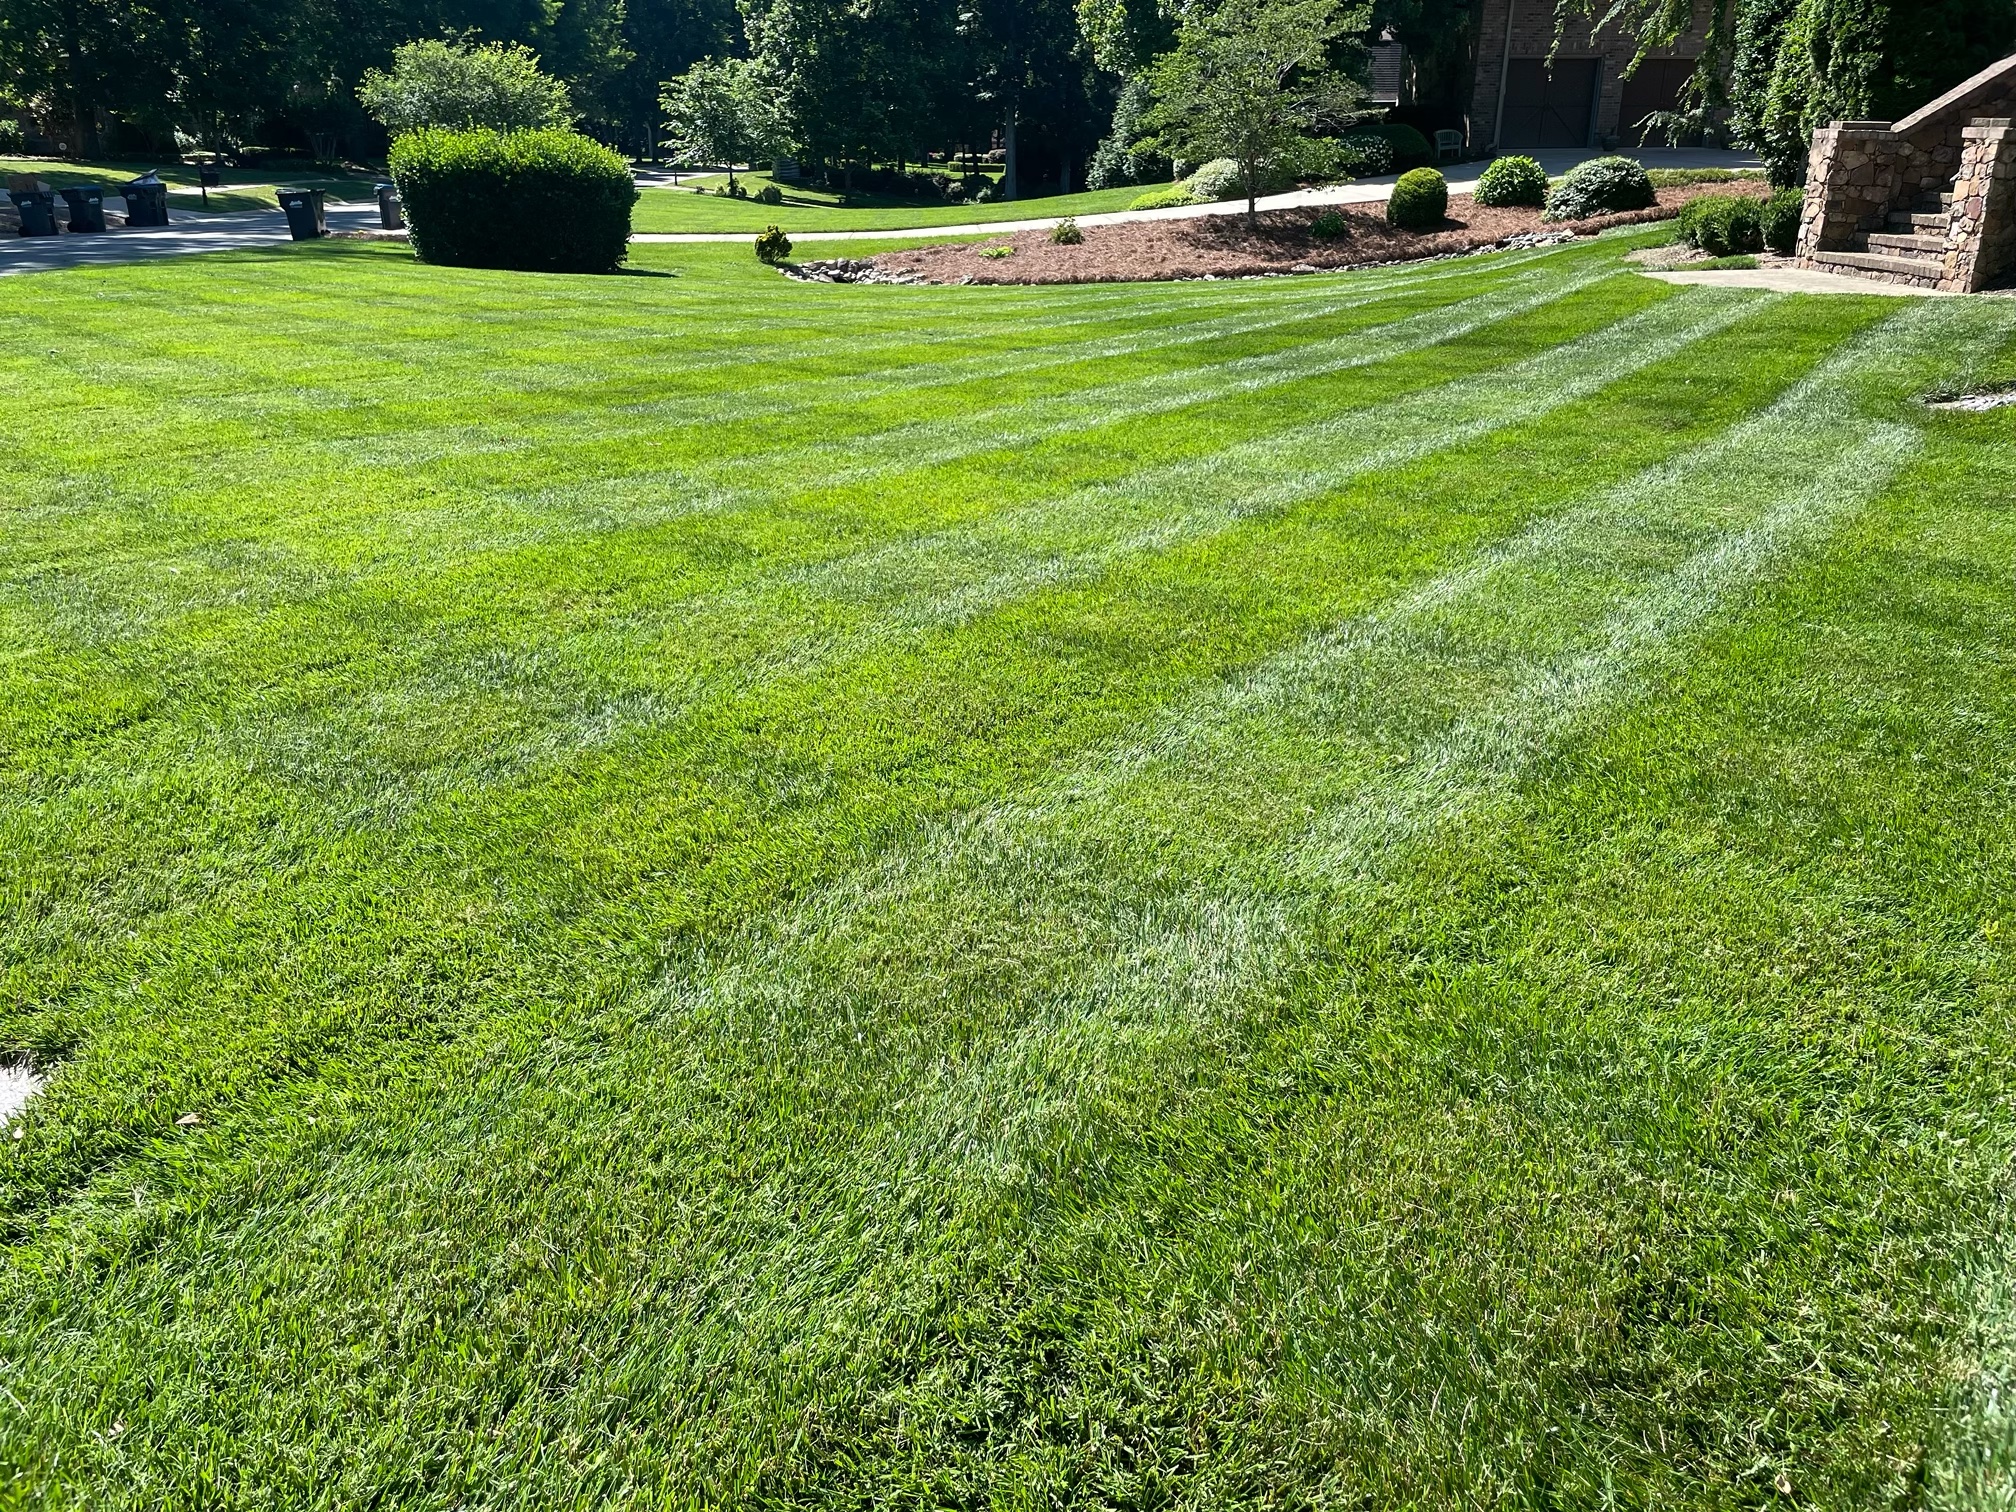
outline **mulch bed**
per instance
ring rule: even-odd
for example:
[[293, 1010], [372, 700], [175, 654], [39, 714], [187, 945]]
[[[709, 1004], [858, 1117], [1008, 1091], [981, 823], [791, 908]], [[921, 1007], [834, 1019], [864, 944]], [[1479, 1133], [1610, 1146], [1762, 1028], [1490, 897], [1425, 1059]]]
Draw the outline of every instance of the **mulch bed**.
[[[975, 242], [884, 253], [872, 259], [877, 271], [890, 281], [954, 284], [1036, 284], [1238, 277], [1356, 267], [1466, 253], [1525, 238], [1568, 232], [1588, 236], [1607, 228], [1671, 218], [1688, 199], [1709, 193], [1763, 198], [1768, 191], [1760, 179], [1659, 189], [1656, 207], [1571, 222], [1543, 222], [1537, 209], [1477, 206], [1468, 195], [1451, 196], [1448, 217], [1440, 228], [1424, 232], [1405, 232], [1387, 224], [1382, 204], [1264, 211], [1250, 229], [1242, 213], [1086, 226], [1081, 245], [1052, 244], [1046, 230], [1024, 231], [988, 243], [1013, 242], [1013, 257], [983, 259]], [[1308, 228], [1324, 208], [1336, 209], [1346, 221], [1345, 235], [1332, 239], [1315, 238]]]

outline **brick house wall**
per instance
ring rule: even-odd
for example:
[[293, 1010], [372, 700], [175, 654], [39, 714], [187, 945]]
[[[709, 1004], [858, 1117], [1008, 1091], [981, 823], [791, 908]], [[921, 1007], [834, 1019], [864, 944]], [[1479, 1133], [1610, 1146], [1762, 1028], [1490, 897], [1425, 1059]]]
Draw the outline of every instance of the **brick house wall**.
[[[1706, 43], [1703, 35], [1691, 34], [1675, 47], [1652, 52], [1630, 82], [1623, 78], [1637, 48], [1613, 27], [1594, 37], [1587, 21], [1572, 20], [1557, 51], [1555, 0], [1479, 0], [1476, 72], [1469, 113], [1471, 150], [1552, 146], [1599, 147], [1637, 142], [1631, 127], [1652, 109], [1671, 108], [1678, 88]], [[1505, 83], [1506, 111], [1500, 112], [1501, 80]], [[1551, 52], [1556, 62], [1550, 72], [1544, 65]]]

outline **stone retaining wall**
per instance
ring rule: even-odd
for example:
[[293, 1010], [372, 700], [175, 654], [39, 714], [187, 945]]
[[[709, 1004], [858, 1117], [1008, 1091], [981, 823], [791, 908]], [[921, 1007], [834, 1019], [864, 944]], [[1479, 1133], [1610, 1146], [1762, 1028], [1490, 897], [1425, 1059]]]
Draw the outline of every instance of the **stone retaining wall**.
[[1944, 257], [1925, 256], [1923, 274], [1861, 267], [1860, 276], [1908, 286], [1972, 292], [2016, 270], [2016, 134], [2008, 117], [2016, 114], [2016, 55], [2011, 55], [1899, 122], [1840, 121], [1814, 132], [1797, 251], [1798, 265], [1817, 268], [1816, 254], [1862, 250], [1865, 235], [1884, 231], [1891, 212], [1916, 210], [1920, 202], [1950, 190], [1953, 198], [1943, 229]]

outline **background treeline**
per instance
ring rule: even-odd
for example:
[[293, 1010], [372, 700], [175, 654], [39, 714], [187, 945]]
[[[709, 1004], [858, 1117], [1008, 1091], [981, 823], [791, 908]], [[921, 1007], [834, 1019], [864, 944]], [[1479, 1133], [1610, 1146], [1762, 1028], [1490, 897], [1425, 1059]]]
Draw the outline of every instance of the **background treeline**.
[[[18, 112], [72, 155], [161, 153], [195, 147], [229, 153], [251, 146], [372, 160], [386, 148], [383, 127], [361, 108], [356, 91], [367, 70], [386, 68], [396, 45], [429, 36], [526, 45], [564, 85], [580, 129], [635, 155], [652, 155], [663, 138], [662, 86], [705, 58], [751, 57], [768, 84], [800, 156], [851, 178], [870, 165], [916, 164], [926, 152], [986, 151], [1012, 137], [1023, 191], [1152, 177], [1167, 161], [1127, 152], [1147, 103], [1141, 79], [1148, 63], [1175, 43], [1181, 13], [1167, 0], [484, 0], [0, 0], [0, 114]], [[1420, 69], [1467, 83], [1471, 0], [1377, 0], [1352, 12], [1356, 43], [1391, 26], [1412, 41]], [[1339, 59], [1362, 67], [1362, 47], [1351, 47]]]
[[[1223, 6], [1219, 0], [0, 0], [0, 115], [20, 112], [73, 155], [262, 147], [371, 159], [384, 152], [385, 132], [360, 106], [356, 91], [367, 70], [386, 67], [395, 45], [440, 35], [529, 46], [565, 88], [579, 128], [634, 155], [654, 155], [665, 134], [661, 90], [703, 58], [749, 58], [797, 154], [855, 186], [874, 187], [930, 152], [985, 151], [1000, 141], [1021, 166], [1020, 192], [1151, 180], [1167, 170], [1167, 158], [1137, 147], [1152, 105], [1147, 85], [1155, 59], [1172, 49], [1185, 16]], [[1780, 182], [1799, 180], [1812, 127], [1834, 117], [1895, 117], [2016, 46], [2016, 0], [1561, 0], [1563, 16], [1580, 12], [1655, 48], [1703, 28], [1710, 38], [1689, 110], [1670, 124], [1678, 137], [1722, 136], [1762, 153]], [[1478, 47], [1474, 0], [1374, 0], [1355, 9], [1339, 65], [1362, 69], [1363, 43], [1390, 32], [1407, 45], [1415, 104], [1397, 116], [1425, 129], [1463, 123]]]

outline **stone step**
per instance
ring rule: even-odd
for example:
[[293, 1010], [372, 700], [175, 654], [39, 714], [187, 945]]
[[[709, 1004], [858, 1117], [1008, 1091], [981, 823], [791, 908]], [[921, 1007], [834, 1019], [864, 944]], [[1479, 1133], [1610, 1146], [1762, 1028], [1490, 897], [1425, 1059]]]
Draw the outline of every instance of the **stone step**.
[[1935, 278], [1940, 270], [1934, 265], [1921, 259], [1868, 252], [1838, 251], [1824, 251], [1813, 254], [1812, 259], [1815, 263], [1841, 271], [1887, 273], [1915, 279]]
[[1949, 219], [1944, 212], [1907, 212], [1899, 211], [1889, 213], [1888, 226], [1891, 231], [1905, 233], [1916, 231], [1943, 232]]
[[1915, 255], [1930, 258], [1943, 259], [1945, 244], [1944, 236], [1904, 234], [1873, 233], [1864, 238], [1867, 250], [1905, 255]]

